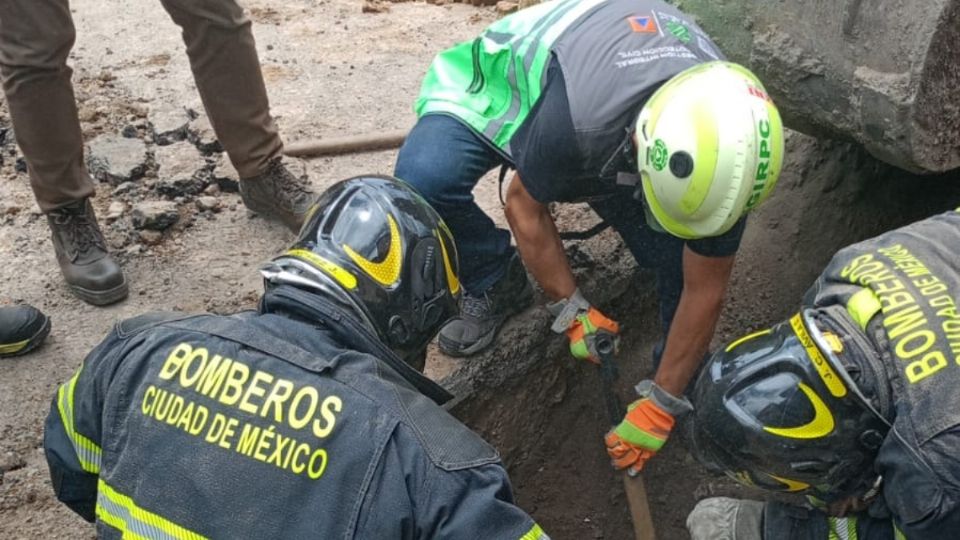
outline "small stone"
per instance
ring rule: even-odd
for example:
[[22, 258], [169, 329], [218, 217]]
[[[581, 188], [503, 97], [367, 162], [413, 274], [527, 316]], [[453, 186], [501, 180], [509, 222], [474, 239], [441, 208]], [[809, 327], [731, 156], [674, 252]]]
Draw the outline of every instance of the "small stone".
[[196, 146], [199, 151], [205, 155], [223, 152], [223, 148], [217, 137], [215, 132], [207, 116], [203, 114], [200, 114], [188, 124], [187, 139]]
[[23, 210], [22, 206], [12, 203], [0, 202], [0, 215], [17, 215]]
[[137, 187], [137, 183], [130, 181], [120, 183], [112, 192], [111, 195], [115, 197], [122, 195], [129, 192], [133, 190]]
[[161, 232], [153, 230], [141, 230], [138, 234], [140, 239], [144, 244], [149, 245], [155, 245], [159, 244], [162, 239], [163, 234]]
[[153, 132], [156, 145], [166, 145], [186, 139], [191, 116], [186, 108], [165, 103], [161, 103], [150, 110], [147, 118]]
[[[390, 8], [388, 4], [375, 0], [366, 0], [363, 4], [361, 9], [362, 13], [382, 13], [390, 11]], [[332, 69], [336, 69], [333, 66]]]
[[179, 142], [169, 145], [155, 148], [155, 159], [158, 169], [157, 173], [160, 180], [155, 188], [163, 195], [171, 198], [199, 194], [206, 186], [206, 182], [202, 178], [204, 171], [207, 167], [207, 163], [194, 146], [188, 142]]
[[149, 230], [160, 231], [167, 229], [179, 220], [179, 214], [175, 203], [168, 201], [149, 201], [139, 203], [134, 206], [132, 213], [132, 221], [135, 228], [141, 230], [145, 229]]
[[215, 183], [212, 183], [206, 187], [203, 192], [206, 195], [215, 196], [220, 195], [221, 189], [219, 185]]
[[110, 205], [107, 212], [105, 218], [108, 222], [113, 221], [122, 217], [127, 209], [126, 204], [120, 201], [113, 201]]
[[125, 138], [137, 138], [139, 134], [137, 128], [132, 125], [126, 125], [121, 131], [121, 135]]
[[27, 164], [24, 158], [18, 157], [15, 162], [14, 168], [17, 173], [27, 173], [28, 169]]
[[518, 3], [505, 0], [499, 0], [496, 5], [496, 11], [501, 14], [507, 14], [512, 13], [518, 10]]
[[[138, 255], [144, 251], [144, 246], [141, 244], [134, 244], [128, 247], [127, 247], [125, 251], [127, 255]], [[145, 230], [140, 232], [146, 232]]]
[[125, 138], [114, 134], [100, 135], [87, 146], [87, 166], [90, 173], [100, 182], [106, 182], [116, 186], [124, 182], [136, 180], [143, 177], [146, 171], [148, 158], [146, 146], [141, 140]]
[[0, 472], [7, 472], [25, 467], [26, 463], [24, 459], [19, 455], [13, 452], [8, 451], [0, 455]]
[[210, 196], [202, 196], [197, 198], [196, 203], [199, 210], [203, 211], [207, 211], [218, 212], [220, 209], [220, 201], [216, 197]]

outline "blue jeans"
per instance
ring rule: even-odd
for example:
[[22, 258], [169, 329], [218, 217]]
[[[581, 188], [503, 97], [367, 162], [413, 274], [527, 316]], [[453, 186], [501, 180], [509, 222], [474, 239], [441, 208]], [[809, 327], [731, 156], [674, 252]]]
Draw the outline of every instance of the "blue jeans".
[[505, 163], [504, 158], [468, 127], [450, 116], [435, 114], [422, 117], [408, 135], [399, 153], [394, 175], [414, 186], [442, 217], [452, 232], [458, 250], [461, 281], [466, 292], [478, 294], [488, 289], [502, 277], [515, 250], [511, 245], [509, 231], [497, 227], [489, 216], [476, 204], [472, 191], [482, 176], [492, 169]]
[[[413, 185], [438, 212], [450, 228], [458, 247], [462, 283], [467, 291], [478, 293], [485, 290], [501, 278], [514, 251], [510, 244], [510, 232], [496, 227], [492, 220], [475, 203], [472, 190], [486, 172], [507, 162], [488, 143], [459, 121], [449, 116], [436, 114], [423, 116], [412, 129], [399, 153], [394, 175]], [[607, 198], [591, 201], [590, 206], [619, 233], [640, 267], [655, 269], [657, 277], [661, 321], [665, 335], [676, 310], [683, 284], [682, 271], [683, 240], [651, 229], [647, 224], [642, 204], [632, 198], [632, 188], [618, 188], [618, 192]]]

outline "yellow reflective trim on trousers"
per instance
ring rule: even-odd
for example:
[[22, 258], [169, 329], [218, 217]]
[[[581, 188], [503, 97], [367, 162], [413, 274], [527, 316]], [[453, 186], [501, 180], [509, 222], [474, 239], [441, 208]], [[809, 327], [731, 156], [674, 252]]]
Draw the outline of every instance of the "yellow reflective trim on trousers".
[[708, 195], [714, 178], [714, 173], [719, 152], [718, 130], [716, 119], [708, 107], [702, 103], [697, 103], [693, 115], [695, 122], [696, 144], [696, 155], [694, 159], [695, 166], [687, 188], [681, 198], [680, 207], [687, 215], [691, 215], [701, 206]]
[[97, 518], [104, 523], [121, 531], [123, 538], [158, 540], [206, 540], [206, 537], [185, 528], [159, 515], [139, 507], [129, 496], [117, 492], [102, 479], [98, 479], [98, 497], [96, 509]]
[[836, 425], [832, 414], [827, 406], [812, 388], [803, 383], [798, 383], [798, 386], [809, 399], [814, 409], [814, 417], [809, 423], [795, 427], [776, 428], [764, 426], [764, 430], [779, 436], [797, 439], [806, 439], [819, 438], [830, 434]]
[[744, 336], [734, 341], [725, 348], [725, 352], [731, 352], [735, 348], [745, 342], [758, 337], [772, 333], [772, 329], [765, 329]]
[[84, 471], [96, 474], [100, 472], [101, 454], [101, 448], [91, 440], [76, 431], [74, 421], [74, 412], [73, 405], [74, 389], [82, 368], [82, 366], [70, 380], [59, 387], [57, 397], [57, 405], [61, 420], [68, 438], [73, 446], [79, 462]]
[[549, 538], [543, 531], [539, 525], [535, 523], [531, 529], [521, 537], [520, 536], [519, 540], [549, 540]]
[[382, 285], [389, 287], [397, 283], [400, 277], [402, 264], [402, 240], [397, 223], [391, 215], [387, 214], [390, 237], [388, 251], [383, 261], [376, 263], [365, 258], [346, 244], [342, 246], [344, 250], [351, 259], [356, 264], [376, 281]]
[[847, 300], [846, 309], [848, 313], [858, 325], [861, 329], [865, 330], [867, 325], [873, 316], [880, 312], [882, 308], [880, 301], [872, 290], [868, 288], [863, 288]]
[[892, 524], [894, 532], [894, 536], [895, 540], [907, 540], [907, 539], [904, 533], [899, 529], [895, 523], [893, 524]]
[[0, 344], [0, 354], [12, 354], [18, 352], [24, 348], [28, 344], [30, 340], [28, 339], [19, 342], [4, 344]]

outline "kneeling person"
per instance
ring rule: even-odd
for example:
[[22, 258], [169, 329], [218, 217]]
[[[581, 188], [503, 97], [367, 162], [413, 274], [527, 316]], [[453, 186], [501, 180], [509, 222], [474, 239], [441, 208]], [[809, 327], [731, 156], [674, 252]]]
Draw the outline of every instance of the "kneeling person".
[[46, 424], [44, 445], [57, 497], [88, 521], [96, 520], [99, 535], [110, 538], [133, 533], [152, 538], [216, 537], [237, 538], [547, 538], [531, 518], [513, 504], [509, 482], [495, 450], [439, 407], [452, 396], [407, 363], [422, 365], [426, 344], [456, 311], [459, 291], [455, 245], [437, 213], [407, 185], [387, 177], [360, 177], [334, 185], [319, 199], [294, 246], [262, 268], [266, 289], [257, 311], [225, 316], [154, 313], [122, 322], [87, 358], [80, 370], [59, 389]]
[[696, 385], [691, 436], [695, 455], [706, 465], [746, 484], [772, 490], [808, 494], [817, 509], [730, 499], [708, 499], [701, 502], [687, 520], [693, 539], [723, 538], [779, 540], [878, 539], [956, 539], [960, 533], [960, 371], [960, 210], [942, 214], [840, 250], [804, 298], [802, 310], [788, 321], [733, 342], [709, 361]]

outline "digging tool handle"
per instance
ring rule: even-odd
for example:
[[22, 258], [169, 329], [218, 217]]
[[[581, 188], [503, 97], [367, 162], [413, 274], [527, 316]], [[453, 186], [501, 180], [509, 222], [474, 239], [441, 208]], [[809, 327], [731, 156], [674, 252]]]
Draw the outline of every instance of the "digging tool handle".
[[[623, 417], [623, 411], [614, 388], [615, 381], [618, 377], [618, 371], [614, 356], [615, 350], [615, 340], [614, 335], [601, 331], [596, 334], [595, 348], [600, 359], [600, 370], [603, 396], [609, 419], [612, 426], [619, 424]], [[622, 477], [636, 540], [655, 540], [656, 536], [644, 482], [640, 475], [632, 476], [623, 472]]]
[[362, 152], [397, 148], [401, 146], [409, 130], [396, 130], [369, 134], [298, 141], [285, 146], [284, 154], [293, 157], [311, 157]]

